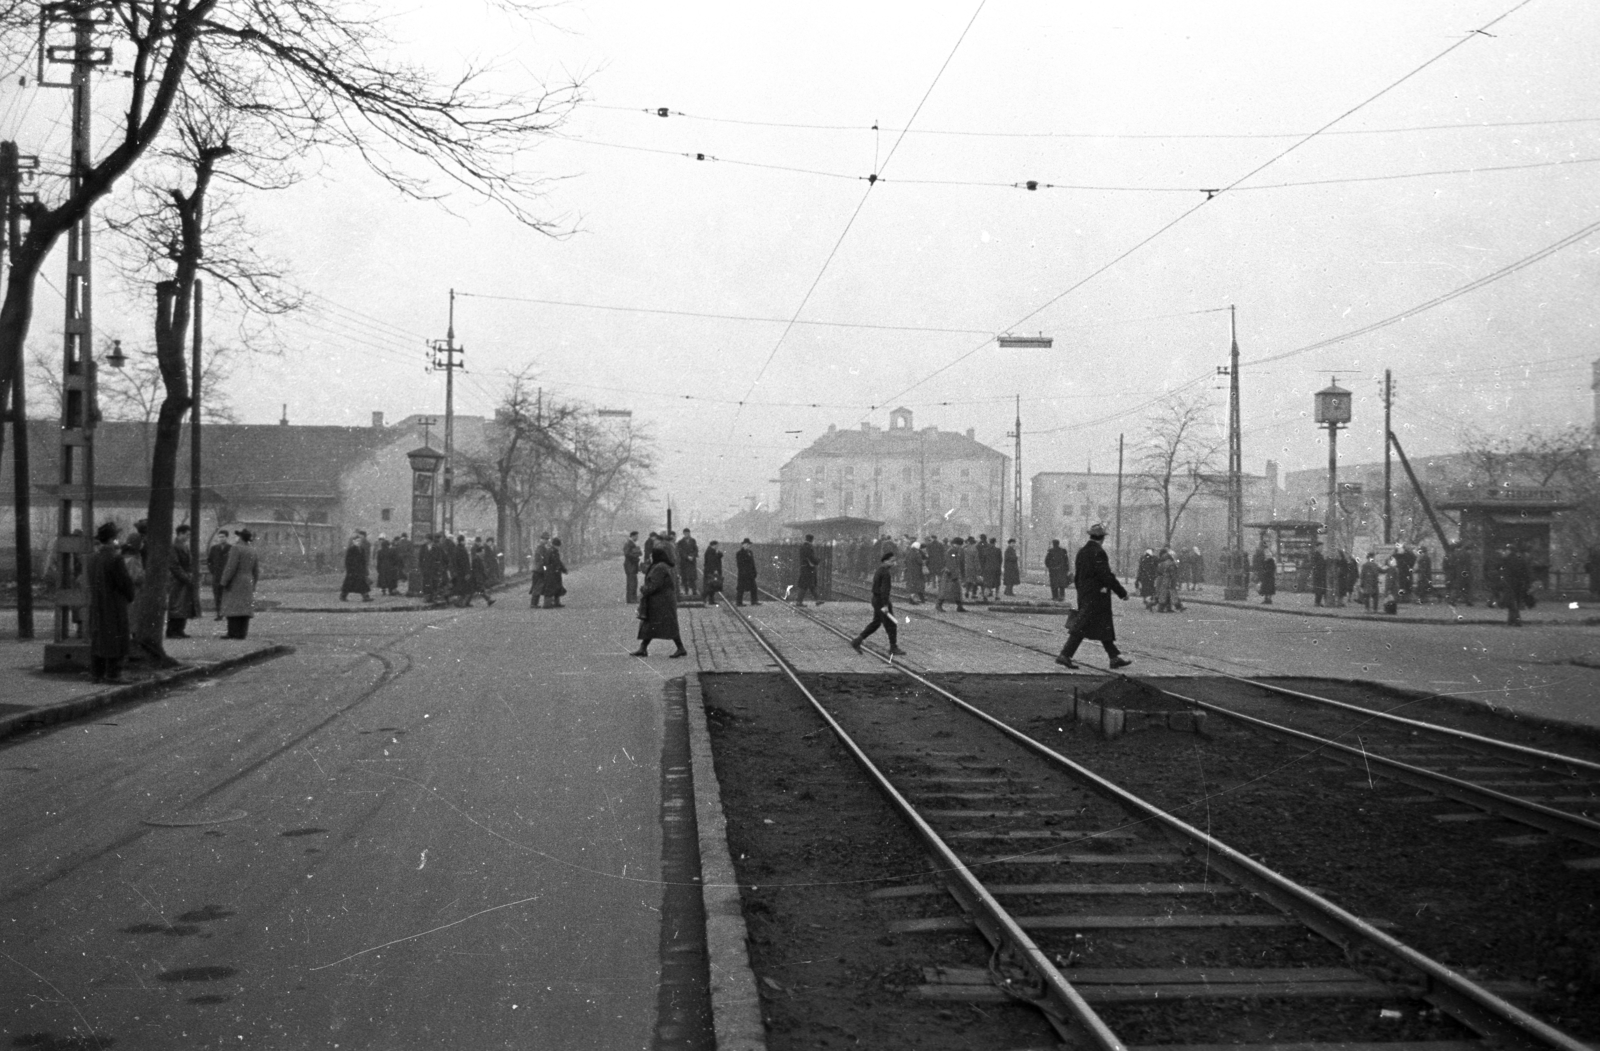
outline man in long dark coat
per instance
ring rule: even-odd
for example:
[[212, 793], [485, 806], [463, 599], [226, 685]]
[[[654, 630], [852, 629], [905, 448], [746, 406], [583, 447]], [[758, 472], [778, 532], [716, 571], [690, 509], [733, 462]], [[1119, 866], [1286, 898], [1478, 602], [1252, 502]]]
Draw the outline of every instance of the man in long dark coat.
[[743, 540], [735, 556], [737, 578], [736, 583], [736, 605], [744, 605], [743, 596], [748, 592], [751, 606], [759, 604], [757, 589], [757, 568], [750, 539], [746, 536]]
[[889, 654], [894, 655], [904, 655], [897, 642], [897, 630], [892, 603], [892, 583], [896, 557], [893, 547], [886, 549], [873, 576], [871, 594], [872, 620], [857, 636], [850, 640], [850, 644], [857, 652], [861, 651], [864, 640], [881, 626], [889, 639]]
[[1107, 531], [1104, 525], [1096, 523], [1089, 530], [1090, 539], [1077, 553], [1074, 568], [1078, 605], [1066, 642], [1055, 662], [1069, 668], [1078, 668], [1073, 658], [1084, 638], [1100, 641], [1108, 655], [1110, 668], [1115, 669], [1131, 665], [1131, 659], [1122, 656], [1116, 646], [1111, 594], [1127, 599], [1127, 593], [1112, 571], [1102, 543]]
[[796, 606], [803, 606], [805, 594], [809, 591], [818, 605], [823, 604], [817, 593], [817, 569], [819, 562], [813, 544], [813, 534], [806, 534], [798, 553], [798, 572], [795, 590]]
[[658, 547], [651, 550], [652, 563], [641, 589], [641, 595], [638, 611], [639, 626], [638, 630], [639, 648], [630, 655], [641, 657], [648, 656], [648, 644], [655, 639], [667, 639], [675, 642], [676, 648], [670, 656], [674, 658], [686, 656], [687, 651], [682, 642], [676, 609], [676, 593], [677, 583], [673, 569], [667, 562], [667, 555]]
[[190, 526], [182, 523], [175, 529], [169, 568], [169, 577], [166, 638], [187, 638], [186, 622], [198, 614], [198, 595], [189, 548]]
[[214, 600], [215, 620], [223, 620], [220, 610], [223, 588], [220, 582], [223, 571], [226, 566], [230, 547], [229, 536], [226, 530], [218, 530], [217, 534], [206, 554], [206, 565], [211, 577], [212, 588]]
[[1498, 565], [1501, 600], [1507, 612], [1507, 622], [1509, 626], [1521, 626], [1520, 611], [1524, 606], [1532, 581], [1530, 562], [1519, 547], [1507, 544]]
[[550, 533], [544, 532], [534, 550], [531, 566], [530, 591], [530, 608], [539, 608], [544, 586], [545, 567], [550, 547]]
[[[1323, 606], [1328, 596], [1328, 563], [1320, 544], [1315, 544], [1309, 556], [1311, 584], [1314, 606]], [[1326, 605], [1334, 605], [1329, 600]]]
[[682, 537], [677, 542], [676, 547], [678, 556], [677, 565], [681, 592], [687, 596], [694, 597], [698, 590], [698, 561], [700, 552], [698, 542], [693, 538], [689, 529], [685, 527]]
[[360, 594], [363, 601], [371, 601], [370, 591], [371, 583], [367, 573], [368, 561], [366, 552], [361, 546], [359, 536], [352, 536], [344, 555], [344, 577], [341, 585], [340, 599], [343, 603], [351, 592]]
[[135, 587], [116, 539], [120, 529], [114, 522], [106, 522], [96, 531], [97, 546], [86, 567], [84, 576], [88, 594], [88, 630], [90, 646], [91, 675], [94, 682], [121, 682], [121, 668], [129, 650], [131, 637], [129, 607], [135, 596]]
[[1014, 586], [1020, 582], [1020, 564], [1015, 539], [1009, 539], [1003, 555], [1003, 572], [1004, 594], [1008, 596], [1014, 595]]
[[1051, 545], [1044, 557], [1044, 564], [1048, 574], [1052, 601], [1062, 601], [1065, 596], [1065, 590], [1071, 583], [1070, 563], [1067, 551], [1061, 547], [1059, 539], [1051, 539]]

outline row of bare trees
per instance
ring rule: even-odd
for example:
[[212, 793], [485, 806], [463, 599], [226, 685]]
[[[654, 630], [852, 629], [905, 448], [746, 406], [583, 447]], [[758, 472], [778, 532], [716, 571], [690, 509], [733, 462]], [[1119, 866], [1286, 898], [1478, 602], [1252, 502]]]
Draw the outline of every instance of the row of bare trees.
[[569, 559], [591, 553], [596, 531], [615, 519], [641, 510], [649, 490], [649, 477], [656, 463], [652, 434], [626, 416], [603, 415], [591, 406], [547, 395], [535, 388], [531, 368], [511, 376], [483, 450], [457, 456], [456, 478], [463, 497], [482, 499], [496, 507], [498, 545], [517, 560], [525, 553], [532, 532], [548, 530], [563, 537]]
[[[153, 342], [162, 389], [153, 448], [146, 581], [133, 629], [138, 646], [163, 662], [164, 607], [169, 573], [177, 451], [182, 419], [191, 407], [185, 338], [193, 311], [195, 282], [204, 274], [248, 312], [293, 310], [299, 300], [281, 269], [256, 252], [242, 206], [249, 192], [282, 189], [305, 177], [331, 151], [353, 152], [400, 194], [430, 200], [456, 187], [503, 205], [517, 220], [542, 233], [560, 233], [560, 225], [536, 211], [547, 184], [520, 156], [532, 142], [558, 128], [580, 97], [576, 81], [510, 93], [491, 87], [493, 70], [475, 67], [441, 75], [401, 56], [390, 34], [392, 17], [354, 0], [102, 0], [81, 5], [0, 0], [0, 56], [11, 56], [7, 76], [21, 72], [47, 21], [66, 15], [92, 17], [121, 77], [101, 79], [104, 87], [118, 91], [118, 116], [104, 149], [90, 157], [75, 179], [42, 180], [9, 244], [10, 267], [0, 312], [0, 405], [10, 405], [12, 388], [21, 381], [38, 274], [60, 238], [121, 184], [133, 183], [107, 221], [124, 242], [127, 269], [157, 289]], [[512, 0], [489, 0], [489, 6], [529, 16], [538, 8]]]

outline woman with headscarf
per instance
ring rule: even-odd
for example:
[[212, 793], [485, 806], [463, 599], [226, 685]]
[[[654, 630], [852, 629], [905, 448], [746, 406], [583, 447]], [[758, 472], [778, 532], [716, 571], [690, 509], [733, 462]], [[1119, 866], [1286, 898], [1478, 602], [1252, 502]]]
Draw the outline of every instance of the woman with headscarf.
[[226, 638], [242, 640], [246, 638], [253, 613], [254, 592], [259, 576], [259, 564], [253, 544], [253, 532], [246, 527], [235, 531], [238, 542], [230, 546], [228, 558], [221, 580], [223, 591], [221, 611], [227, 622]]
[[344, 566], [345, 574], [341, 585], [340, 596], [341, 602], [346, 601], [349, 594], [353, 592], [361, 595], [363, 601], [371, 601], [370, 591], [371, 585], [368, 575], [368, 563], [365, 549], [361, 546], [359, 536], [352, 536], [344, 555]]
[[666, 554], [659, 546], [650, 550], [651, 566], [641, 586], [638, 611], [639, 627], [638, 632], [639, 648], [631, 654], [640, 657], [648, 656], [648, 645], [652, 639], [667, 639], [675, 643], [677, 649], [669, 656], [676, 658], [687, 655], [687, 650], [682, 643], [676, 609], [676, 596], [677, 582]]
[[910, 601], [914, 604], [920, 604], [925, 601], [927, 555], [919, 542], [912, 542], [907, 549], [904, 566], [904, 577], [906, 589], [910, 594]]

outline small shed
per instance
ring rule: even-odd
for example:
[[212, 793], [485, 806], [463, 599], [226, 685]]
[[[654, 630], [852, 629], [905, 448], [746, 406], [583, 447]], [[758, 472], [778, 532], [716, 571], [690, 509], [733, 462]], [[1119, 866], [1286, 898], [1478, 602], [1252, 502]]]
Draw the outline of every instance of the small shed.
[[1246, 523], [1245, 529], [1259, 530], [1259, 546], [1264, 543], [1273, 553], [1277, 566], [1277, 582], [1279, 590], [1306, 591], [1310, 586], [1309, 556], [1324, 528], [1323, 523], [1306, 519], [1275, 519], [1269, 521]]
[[1556, 513], [1576, 506], [1562, 489], [1502, 484], [1452, 487], [1445, 498], [1435, 502], [1438, 509], [1459, 512], [1460, 524], [1458, 546], [1467, 556], [1475, 594], [1490, 594], [1493, 590], [1499, 551], [1507, 544], [1517, 544], [1526, 554], [1536, 579], [1547, 586], [1550, 561], [1551, 529]]

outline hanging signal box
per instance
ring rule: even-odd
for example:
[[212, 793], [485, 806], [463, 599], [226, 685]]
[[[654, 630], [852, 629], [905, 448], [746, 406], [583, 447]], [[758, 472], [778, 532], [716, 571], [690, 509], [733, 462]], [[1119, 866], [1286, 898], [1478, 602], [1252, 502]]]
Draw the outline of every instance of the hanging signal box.
[[1003, 349], [1050, 349], [1053, 345], [1053, 337], [1045, 336], [1024, 336], [1002, 335], [998, 337], [999, 347]]

